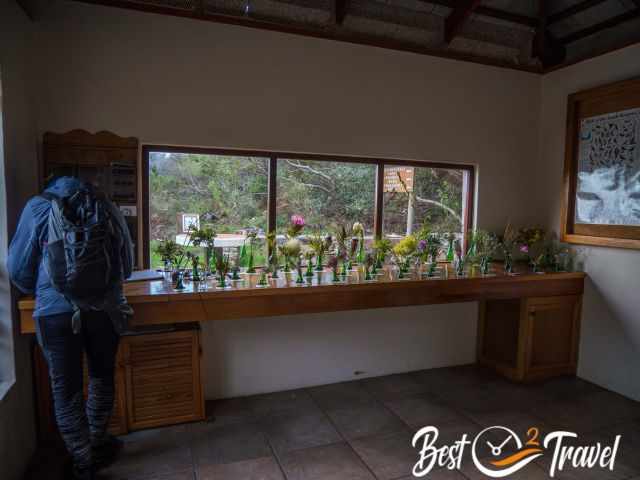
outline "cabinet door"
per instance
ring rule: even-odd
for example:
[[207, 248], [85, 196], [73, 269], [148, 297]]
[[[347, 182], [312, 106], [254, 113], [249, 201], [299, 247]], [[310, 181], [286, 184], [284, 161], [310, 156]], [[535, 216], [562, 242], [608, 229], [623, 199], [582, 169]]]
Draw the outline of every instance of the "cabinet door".
[[188, 330], [130, 337], [125, 345], [125, 357], [127, 404], [129, 428], [133, 430], [198, 420], [204, 418], [204, 404], [200, 380], [200, 361], [199, 332], [195, 330]]
[[525, 378], [529, 380], [546, 378], [557, 375], [566, 374], [575, 374], [577, 365], [581, 306], [581, 296], [563, 296], [555, 297], [530, 298], [526, 300], [526, 318], [523, 319], [526, 331], [525, 360]]

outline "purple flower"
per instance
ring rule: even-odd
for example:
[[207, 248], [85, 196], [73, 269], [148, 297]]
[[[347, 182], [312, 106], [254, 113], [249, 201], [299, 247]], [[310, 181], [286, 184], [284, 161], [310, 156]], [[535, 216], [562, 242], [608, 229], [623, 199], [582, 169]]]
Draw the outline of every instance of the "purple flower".
[[418, 244], [418, 250], [422, 252], [424, 252], [425, 251], [427, 247], [427, 243], [426, 240], [422, 239], [424, 240], [420, 240]]
[[292, 215], [291, 219], [291, 223], [296, 226], [299, 227], [303, 227], [305, 224], [305, 218], [300, 215]]
[[524, 244], [525, 245], [521, 245], [519, 250], [523, 253], [529, 253], [529, 249], [528, 245]]

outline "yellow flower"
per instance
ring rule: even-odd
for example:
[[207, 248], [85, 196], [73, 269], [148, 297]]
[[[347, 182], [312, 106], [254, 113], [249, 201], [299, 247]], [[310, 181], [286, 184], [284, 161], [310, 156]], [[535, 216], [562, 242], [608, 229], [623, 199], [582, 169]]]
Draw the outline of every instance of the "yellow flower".
[[394, 246], [393, 251], [396, 255], [401, 256], [408, 256], [414, 253], [417, 247], [417, 240], [415, 236], [409, 235], [400, 241]]

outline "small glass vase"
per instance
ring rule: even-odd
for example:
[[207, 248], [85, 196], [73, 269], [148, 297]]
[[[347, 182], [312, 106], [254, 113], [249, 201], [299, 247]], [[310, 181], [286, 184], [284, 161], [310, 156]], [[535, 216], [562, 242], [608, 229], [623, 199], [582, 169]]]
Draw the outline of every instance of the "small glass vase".
[[317, 257], [317, 263], [314, 271], [321, 272], [324, 270], [323, 263], [323, 258], [322, 254], [319, 254]]
[[177, 271], [176, 273], [176, 277], [175, 290], [183, 290], [186, 288], [184, 284], [184, 272], [182, 271]]
[[454, 249], [454, 240], [452, 239], [448, 241], [448, 247], [446, 255], [446, 261], [451, 263], [453, 262], [455, 258]]
[[308, 259], [306, 268], [305, 277], [310, 278], [314, 276], [313, 269], [313, 264], [311, 259]]

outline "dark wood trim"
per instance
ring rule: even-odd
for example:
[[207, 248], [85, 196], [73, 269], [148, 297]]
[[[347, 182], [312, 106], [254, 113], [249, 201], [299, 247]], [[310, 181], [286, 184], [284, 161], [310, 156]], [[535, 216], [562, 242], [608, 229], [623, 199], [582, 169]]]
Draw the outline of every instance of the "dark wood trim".
[[450, 14], [445, 21], [445, 29], [444, 40], [448, 46], [462, 28], [464, 24], [474, 10], [479, 4], [481, 0], [465, 0], [455, 2], [455, 6]]
[[143, 144], [142, 149], [141, 174], [142, 184], [142, 245], [141, 245], [143, 260], [143, 269], [150, 269], [150, 217], [149, 194], [149, 154], [152, 149]]
[[[637, 107], [640, 96], [640, 77], [574, 93], [568, 97], [566, 129], [565, 154], [560, 232], [562, 240], [569, 243], [635, 249], [640, 249], [640, 227], [634, 226], [599, 225], [575, 224], [575, 211], [577, 160], [579, 126], [581, 118], [591, 116], [590, 112], [603, 113], [603, 108], [597, 108], [598, 101], [609, 102], [613, 99], [628, 98], [623, 95], [633, 95], [633, 100], [629, 108]], [[606, 108], [612, 108], [609, 103]], [[624, 104], [629, 103], [625, 99]]]
[[376, 167], [376, 180], [374, 211], [374, 235], [376, 239], [382, 238], [383, 228], [384, 190], [384, 171], [385, 165], [383, 162], [379, 162]]
[[548, 16], [548, 24], [551, 25], [566, 19], [579, 13], [586, 10], [601, 4], [608, 0], [586, 0], [571, 6], [565, 9], [555, 13]]
[[616, 26], [620, 24], [640, 17], [640, 6], [604, 21], [572, 33], [560, 38], [559, 41], [564, 44], [568, 44], [590, 36], [599, 32]]
[[382, 237], [383, 229], [383, 191], [384, 169], [385, 165], [410, 166], [416, 167], [460, 170], [464, 171], [463, 182], [463, 193], [466, 197], [463, 201], [463, 233], [473, 228], [473, 210], [475, 199], [475, 169], [474, 165], [450, 163], [392, 159], [324, 154], [315, 154], [258, 150], [213, 148], [203, 147], [181, 147], [173, 145], [155, 145], [145, 144], [142, 148], [141, 165], [143, 205], [142, 220], [144, 264], [145, 268], [150, 268], [149, 235], [149, 154], [154, 151], [162, 152], [190, 153], [220, 155], [265, 157], [269, 159], [268, 218], [268, 230], [276, 229], [277, 211], [277, 159], [293, 159], [367, 164], [376, 166], [376, 180], [374, 222], [374, 234]]
[[238, 16], [208, 13], [200, 14], [194, 10], [188, 10], [150, 5], [124, 0], [74, 0], [84, 3], [128, 9], [146, 12], [240, 26], [337, 41], [354, 44], [371, 46], [381, 48], [480, 64], [501, 68], [505, 68], [533, 73], [541, 73], [541, 69], [537, 66], [517, 64], [507, 61], [447, 50], [431, 48], [403, 41], [362, 34], [351, 33], [336, 29], [331, 30], [298, 25], [284, 24]]
[[277, 227], [276, 205], [277, 205], [277, 156], [271, 156], [269, 160], [268, 177], [268, 205], [267, 212], [268, 216], [267, 227], [267, 232], [275, 232]]

